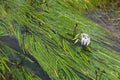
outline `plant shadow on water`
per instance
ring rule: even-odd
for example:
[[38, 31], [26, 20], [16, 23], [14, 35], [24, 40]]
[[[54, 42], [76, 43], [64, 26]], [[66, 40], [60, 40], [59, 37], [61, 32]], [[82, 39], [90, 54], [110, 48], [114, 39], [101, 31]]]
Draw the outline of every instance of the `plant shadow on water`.
[[[34, 74], [38, 76], [43, 80], [51, 80], [47, 73], [45, 72], [37, 61], [30, 53], [26, 51], [26, 53], [24, 53], [22, 49], [20, 47], [18, 42], [16, 38], [12, 36], [2, 36], [1, 38], [0, 36], [0, 41], [3, 41], [1, 42], [6, 43], [4, 44], [11, 48], [20, 53], [21, 54], [13, 54], [17, 57], [14, 58], [13, 56], [9, 55], [7, 56], [10, 58], [11, 62], [16, 63], [17, 60], [15, 59], [19, 58], [20, 60], [19, 59], [19, 64], [17, 65], [23, 65], [27, 67], [34, 72]], [[26, 57], [30, 59], [30, 60], [29, 60], [25, 58], [23, 58]], [[30, 61], [31, 59], [33, 61]], [[24, 57], [23, 56], [21, 55], [24, 55]]]
[[[73, 40], [71, 39], [69, 39], [60, 34], [57, 34], [61, 37], [60, 38], [65, 40], [72, 44], [74, 44]], [[77, 44], [76, 42], [76, 46], [80, 46], [79, 47], [81, 46], [79, 41]], [[73, 34], [69, 35], [72, 36], [72, 35]]]

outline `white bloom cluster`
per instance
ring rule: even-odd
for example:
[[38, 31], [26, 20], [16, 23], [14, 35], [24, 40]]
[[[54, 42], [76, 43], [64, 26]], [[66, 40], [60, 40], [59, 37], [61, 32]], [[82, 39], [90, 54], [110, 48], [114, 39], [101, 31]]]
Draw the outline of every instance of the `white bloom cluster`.
[[88, 46], [90, 43], [90, 36], [89, 38], [88, 34], [82, 33], [81, 36], [81, 45], [84, 46]]
[[88, 34], [84, 33], [80, 34], [81, 33], [77, 34], [73, 40], [75, 40], [74, 44], [77, 43], [81, 38], [81, 45], [84, 46], [88, 46], [90, 43], [90, 38]]

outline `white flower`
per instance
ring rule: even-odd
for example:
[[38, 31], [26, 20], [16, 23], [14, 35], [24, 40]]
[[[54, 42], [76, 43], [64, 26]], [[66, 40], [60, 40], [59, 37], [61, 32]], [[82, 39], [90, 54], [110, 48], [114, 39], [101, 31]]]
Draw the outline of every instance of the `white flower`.
[[88, 46], [90, 43], [90, 38], [88, 34], [84, 33], [83, 32], [80, 36], [80, 32], [79, 34], [77, 34], [73, 40], [75, 40], [74, 44], [77, 43], [81, 38], [81, 45], [84, 46]]
[[81, 45], [84, 46], [88, 46], [90, 43], [90, 39], [88, 35], [89, 34], [83, 33], [81, 35]]

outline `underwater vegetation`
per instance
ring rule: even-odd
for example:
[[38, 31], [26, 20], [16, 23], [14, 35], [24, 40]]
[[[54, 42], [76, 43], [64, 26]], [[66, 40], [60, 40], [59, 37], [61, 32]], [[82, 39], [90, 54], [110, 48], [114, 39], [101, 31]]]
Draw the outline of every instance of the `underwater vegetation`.
[[[120, 78], [120, 41], [119, 43], [120, 36], [114, 36], [117, 34], [113, 34], [110, 30], [95, 22], [90, 18], [96, 18], [94, 17], [89, 18], [87, 15], [86, 17], [86, 12], [90, 12], [95, 10], [96, 8], [101, 10], [107, 13], [107, 8], [111, 7], [115, 10], [119, 10], [119, 0], [113, 1], [105, 0], [101, 2], [101, 0], [0, 0], [0, 80], [119, 80]], [[82, 48], [80, 40], [75, 45], [73, 40], [78, 33], [85, 33], [89, 35], [91, 42], [85, 49]], [[108, 15], [113, 17], [116, 15]]]

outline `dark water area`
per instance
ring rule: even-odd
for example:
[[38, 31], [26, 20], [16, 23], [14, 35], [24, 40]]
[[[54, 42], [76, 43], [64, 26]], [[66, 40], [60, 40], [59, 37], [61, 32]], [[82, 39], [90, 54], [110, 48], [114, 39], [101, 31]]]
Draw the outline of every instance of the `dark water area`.
[[[30, 59], [30, 60], [26, 59], [24, 59], [23, 63], [22, 61], [22, 65], [23, 65], [30, 69], [30, 71], [31, 69], [33, 73], [38, 76], [43, 80], [51, 80], [49, 76], [43, 69], [34, 57], [28, 52], [24, 53], [20, 46], [19, 45], [18, 41], [15, 37], [11, 36], [1, 36], [0, 39], [1, 42], [6, 43], [4, 44], [11, 48], [20, 53], [20, 54], [13, 54], [17, 56], [15, 58], [13, 57], [7, 56], [11, 59], [10, 60], [15, 62], [16, 60], [17, 62], [16, 58], [21, 58], [22, 60], [21, 54], [24, 55], [28, 58]], [[32, 60], [32, 62], [30, 61], [31, 60]]]
[[113, 10], [104, 11], [101, 9], [97, 9], [90, 11], [86, 11], [86, 16], [93, 21], [98, 24], [102, 26], [112, 32], [113, 35], [119, 38], [120, 38], [120, 11], [115, 10], [117, 11]]

